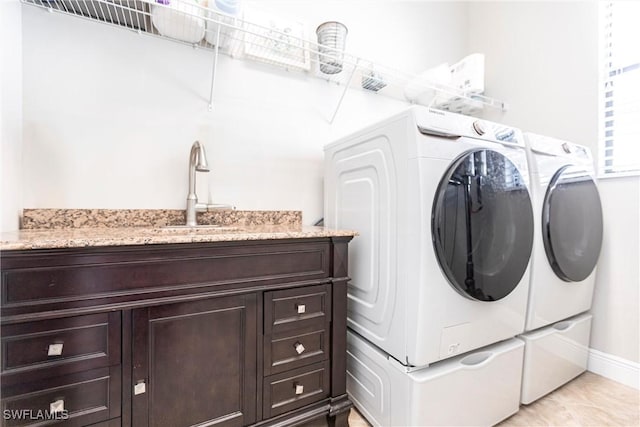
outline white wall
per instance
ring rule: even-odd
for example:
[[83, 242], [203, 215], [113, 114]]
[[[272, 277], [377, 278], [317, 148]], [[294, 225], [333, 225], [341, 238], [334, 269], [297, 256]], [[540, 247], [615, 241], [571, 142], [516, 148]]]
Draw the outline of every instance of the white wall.
[[568, 140], [591, 147], [595, 151], [597, 146], [598, 58], [597, 3], [593, 2], [541, 2], [483, 2], [471, 3], [469, 7], [469, 50], [484, 52], [486, 56], [486, 92], [492, 96], [505, 101], [509, 104], [509, 109], [499, 120], [525, 130]]
[[[186, 198], [188, 151], [195, 138], [205, 142], [212, 170], [209, 174], [198, 174], [200, 198], [219, 203], [232, 203], [240, 209], [302, 209], [304, 222], [310, 224], [322, 217], [322, 147], [338, 135], [405, 105], [363, 92], [348, 95], [332, 127], [327, 121], [342, 89], [336, 85], [259, 64], [222, 57], [218, 74], [213, 113], [207, 111], [212, 53], [25, 6], [23, 10], [25, 208], [183, 208]], [[290, 1], [246, 1], [247, 6], [283, 13], [309, 23], [309, 37], [315, 37], [314, 28], [325, 19], [342, 20], [349, 28], [347, 49], [401, 69], [420, 71], [444, 61], [451, 62], [465, 55], [466, 6], [458, 3]]]
[[594, 315], [591, 345], [595, 349], [618, 356], [633, 362], [640, 363], [640, 237], [640, 178], [630, 177], [601, 180], [599, 186], [604, 212], [604, 238], [602, 251], [597, 272], [593, 306], [592, 311]]
[[[480, 2], [469, 5], [469, 50], [484, 52], [486, 56], [486, 89], [488, 93], [509, 103], [510, 109], [499, 119], [525, 130], [573, 141], [590, 147], [595, 155], [598, 150], [598, 42], [597, 2]], [[640, 215], [639, 203], [640, 177], [601, 180], [600, 189], [605, 219], [604, 242], [598, 267], [592, 312], [594, 316], [591, 344], [592, 348], [634, 362], [639, 362], [640, 334], [639, 303]]]
[[0, 153], [0, 193], [1, 197], [0, 222], [0, 231], [17, 230], [19, 225], [18, 218], [22, 208], [22, 198], [23, 194], [21, 161], [22, 157], [22, 67], [21, 4], [16, 0], [0, 2], [0, 136], [1, 140]]

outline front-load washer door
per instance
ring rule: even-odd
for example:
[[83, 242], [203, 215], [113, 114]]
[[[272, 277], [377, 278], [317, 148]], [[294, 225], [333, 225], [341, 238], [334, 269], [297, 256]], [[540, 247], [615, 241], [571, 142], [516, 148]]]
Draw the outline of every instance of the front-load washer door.
[[603, 234], [603, 220], [601, 203], [596, 185], [588, 172], [576, 166], [569, 165], [558, 170], [551, 180], [545, 196], [542, 212], [542, 228], [544, 247], [549, 262], [556, 275], [561, 279], [567, 282], [579, 282], [587, 278], [595, 268], [601, 250]]
[[503, 298], [516, 288], [527, 269], [532, 250], [533, 236], [533, 214], [531, 201], [525, 180], [515, 165], [502, 153], [488, 149], [468, 151], [454, 161], [442, 178], [435, 196], [432, 213], [432, 238], [439, 265], [450, 283], [462, 296], [481, 301], [496, 301]]

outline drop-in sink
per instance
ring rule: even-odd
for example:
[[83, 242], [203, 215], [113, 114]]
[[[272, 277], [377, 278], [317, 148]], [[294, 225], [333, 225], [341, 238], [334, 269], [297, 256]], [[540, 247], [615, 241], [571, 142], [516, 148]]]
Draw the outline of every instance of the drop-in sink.
[[195, 226], [179, 225], [172, 225], [170, 226], [166, 226], [159, 228], [164, 232], [192, 232], [196, 233], [199, 232], [223, 232], [236, 231], [241, 228], [234, 226], [212, 225], [199, 225]]

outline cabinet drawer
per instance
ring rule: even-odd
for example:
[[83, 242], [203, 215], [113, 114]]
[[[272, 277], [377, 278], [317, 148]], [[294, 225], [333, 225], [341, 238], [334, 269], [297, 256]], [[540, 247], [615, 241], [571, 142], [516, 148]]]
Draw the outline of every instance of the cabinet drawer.
[[[329, 277], [329, 245], [325, 242], [306, 243], [265, 244], [226, 246], [196, 247], [179, 250], [164, 248], [158, 245], [138, 251], [129, 251], [125, 257], [112, 251], [98, 252], [89, 255], [71, 254], [59, 260], [55, 255], [39, 257], [29, 263], [8, 257], [7, 262], [3, 262], [1, 301], [3, 308], [33, 310], [40, 304], [73, 302], [79, 305], [89, 299], [140, 297], [138, 291], [148, 292], [236, 285], [240, 282], [265, 283], [282, 283], [317, 279]], [[68, 261], [72, 265], [50, 265]]]
[[294, 330], [316, 325], [323, 325], [330, 320], [331, 306], [331, 289], [329, 285], [318, 285], [270, 292], [265, 293], [264, 321], [266, 334]]
[[121, 324], [121, 312], [113, 312], [7, 325], [2, 327], [2, 360], [1, 364], [3, 385], [11, 385], [18, 382], [22, 383], [54, 376], [59, 376], [91, 369], [120, 364]]
[[265, 379], [263, 394], [264, 398], [264, 403], [263, 410], [265, 419], [318, 401], [329, 396], [330, 380], [329, 361], [325, 362], [271, 376]]
[[[2, 400], [3, 420], [3, 426], [29, 426], [42, 425], [47, 416], [68, 417], [64, 424], [66, 426], [82, 426], [96, 423], [120, 416], [121, 386], [121, 377], [120, 366], [108, 368], [103, 368], [38, 382], [34, 382], [13, 387], [7, 389]], [[52, 413], [53, 408], [57, 408], [60, 412]]]
[[265, 336], [264, 361], [264, 369], [265, 375], [269, 375], [300, 367], [328, 359], [330, 343], [329, 338], [329, 331], [322, 328], [307, 328], [302, 331], [293, 331], [281, 333], [271, 336]]

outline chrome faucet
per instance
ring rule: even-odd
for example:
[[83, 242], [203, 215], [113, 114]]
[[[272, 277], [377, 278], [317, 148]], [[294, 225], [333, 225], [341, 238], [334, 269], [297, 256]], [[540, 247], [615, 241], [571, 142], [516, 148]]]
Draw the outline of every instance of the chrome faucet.
[[213, 204], [199, 203], [196, 193], [196, 171], [203, 172], [208, 172], [210, 171], [206, 156], [204, 145], [195, 140], [191, 148], [189, 160], [189, 184], [187, 200], [186, 217], [186, 226], [191, 227], [197, 226], [196, 212], [201, 212], [213, 209], [228, 209], [232, 210], [236, 208], [232, 205], [220, 204]]
[[198, 199], [196, 193], [196, 171], [205, 172], [209, 172], [209, 168], [206, 157], [206, 153], [203, 145], [199, 141], [195, 141], [191, 148], [189, 162], [189, 182], [186, 213], [186, 226], [197, 226], [196, 213], [198, 211], [206, 211], [207, 207], [206, 204], [198, 203]]

